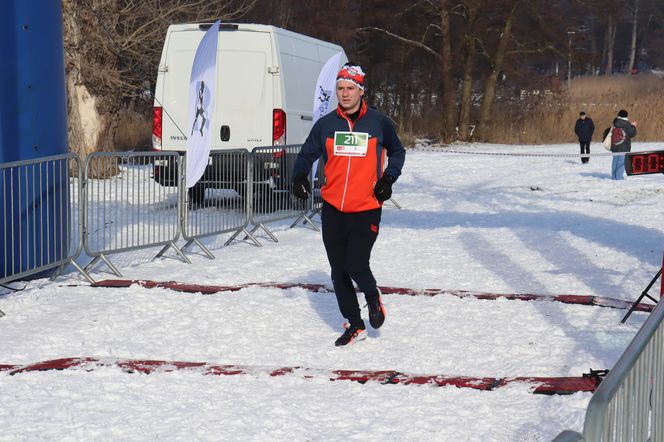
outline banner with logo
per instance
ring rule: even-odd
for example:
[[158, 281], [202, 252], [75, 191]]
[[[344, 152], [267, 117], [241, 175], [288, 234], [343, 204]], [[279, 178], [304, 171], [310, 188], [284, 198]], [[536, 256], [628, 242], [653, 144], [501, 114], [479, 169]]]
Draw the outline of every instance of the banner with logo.
[[326, 114], [330, 111], [330, 106], [335, 96], [335, 90], [336, 76], [339, 70], [339, 66], [342, 52], [338, 52], [329, 59], [323, 67], [318, 77], [314, 99], [313, 112], [313, 122], [315, 123], [318, 119]]
[[186, 184], [187, 188], [193, 187], [203, 175], [208, 164], [208, 160], [211, 147], [211, 128], [213, 117], [216, 77], [217, 42], [219, 35], [219, 27], [220, 21], [216, 21], [205, 34], [195, 53], [190, 80], [188, 114], [186, 168]]
[[[323, 116], [330, 112], [335, 95], [336, 76], [339, 70], [339, 68], [342, 52], [338, 52], [328, 59], [319, 74], [314, 95], [313, 112], [312, 117], [313, 123]], [[312, 183], [315, 178], [318, 165], [318, 160], [314, 162], [312, 169]]]

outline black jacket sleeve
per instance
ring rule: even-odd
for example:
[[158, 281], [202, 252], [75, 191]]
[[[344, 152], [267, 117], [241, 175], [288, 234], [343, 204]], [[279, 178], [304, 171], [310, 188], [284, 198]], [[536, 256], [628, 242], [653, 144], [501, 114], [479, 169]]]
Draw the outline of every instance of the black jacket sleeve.
[[637, 133], [637, 130], [635, 126], [630, 123], [630, 124], [625, 125], [624, 129], [627, 136], [628, 136], [631, 138], [635, 137]]
[[383, 147], [386, 149], [388, 158], [388, 164], [383, 173], [392, 177], [394, 182], [401, 175], [401, 171], [404, 165], [406, 152], [399, 138], [393, 125], [389, 119], [386, 116], [383, 121]]
[[324, 147], [322, 144], [321, 135], [321, 120], [319, 119], [313, 126], [298, 155], [293, 170], [293, 177], [296, 177], [298, 174], [303, 173], [307, 174], [310, 172], [314, 162], [322, 155]]

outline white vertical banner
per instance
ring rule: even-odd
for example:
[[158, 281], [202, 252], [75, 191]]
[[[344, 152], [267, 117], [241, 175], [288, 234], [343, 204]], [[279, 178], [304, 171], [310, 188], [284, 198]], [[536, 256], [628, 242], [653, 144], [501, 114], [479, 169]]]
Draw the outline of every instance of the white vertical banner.
[[[314, 98], [312, 119], [314, 124], [320, 118], [325, 115], [330, 111], [330, 106], [335, 96], [336, 76], [339, 70], [339, 66], [342, 52], [338, 52], [328, 59], [321, 71], [317, 80], [316, 89], [314, 94]], [[312, 166], [311, 176], [313, 182], [316, 177], [316, 171], [319, 163], [317, 159]]]
[[335, 93], [336, 76], [339, 70], [339, 65], [342, 52], [338, 52], [329, 58], [319, 74], [316, 86], [316, 90], [314, 95], [313, 114], [312, 118], [314, 123], [321, 117], [328, 113], [330, 109], [329, 108]]
[[189, 118], [188, 123], [189, 133], [187, 139], [186, 170], [186, 184], [187, 188], [194, 186], [203, 175], [208, 164], [208, 159], [211, 147], [211, 126], [213, 119], [216, 77], [217, 43], [219, 36], [219, 27], [220, 21], [218, 20], [207, 30], [196, 51], [192, 67], [190, 80], [188, 114]]

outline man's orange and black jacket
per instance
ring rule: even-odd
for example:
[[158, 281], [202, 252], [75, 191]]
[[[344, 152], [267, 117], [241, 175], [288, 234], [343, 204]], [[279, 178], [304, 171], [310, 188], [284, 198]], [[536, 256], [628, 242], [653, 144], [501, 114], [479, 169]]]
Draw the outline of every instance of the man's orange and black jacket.
[[[386, 116], [371, 108], [362, 100], [359, 116], [353, 122], [339, 109], [322, 117], [315, 123], [298, 156], [293, 171], [294, 177], [301, 173], [308, 175], [315, 160], [321, 157], [324, 164], [325, 181], [321, 189], [321, 198], [341, 212], [350, 213], [366, 211], [381, 207], [382, 203], [375, 198], [373, 190], [378, 179], [384, 174], [389, 175], [393, 182], [400, 176], [405, 159], [405, 150], [401, 143], [391, 122]], [[352, 132], [368, 133], [368, 147], [365, 157], [334, 155], [334, 132]], [[387, 167], [383, 170], [386, 153], [388, 158]]]

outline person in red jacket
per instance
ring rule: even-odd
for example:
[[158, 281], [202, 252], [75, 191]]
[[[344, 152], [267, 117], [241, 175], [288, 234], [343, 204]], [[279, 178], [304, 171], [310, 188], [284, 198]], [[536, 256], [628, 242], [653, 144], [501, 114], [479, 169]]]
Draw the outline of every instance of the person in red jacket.
[[[370, 267], [370, 253], [378, 235], [383, 202], [391, 197], [392, 185], [400, 175], [405, 159], [405, 150], [390, 120], [378, 111], [367, 106], [364, 96], [365, 74], [357, 64], [347, 62], [337, 74], [336, 93], [339, 103], [337, 109], [322, 117], [315, 123], [298, 156], [293, 169], [294, 183], [293, 194], [300, 199], [308, 199], [312, 188], [307, 177], [315, 160], [321, 157], [324, 164], [325, 182], [321, 190], [323, 205], [321, 214], [323, 239], [331, 269], [331, 276], [340, 311], [347, 320], [343, 334], [336, 340], [335, 345], [344, 346], [366, 337], [366, 329], [353, 283], [364, 293], [369, 311], [369, 322], [376, 330], [384, 324], [386, 311], [381, 299], [381, 295]], [[383, 170], [386, 154], [388, 158], [387, 167]]]

